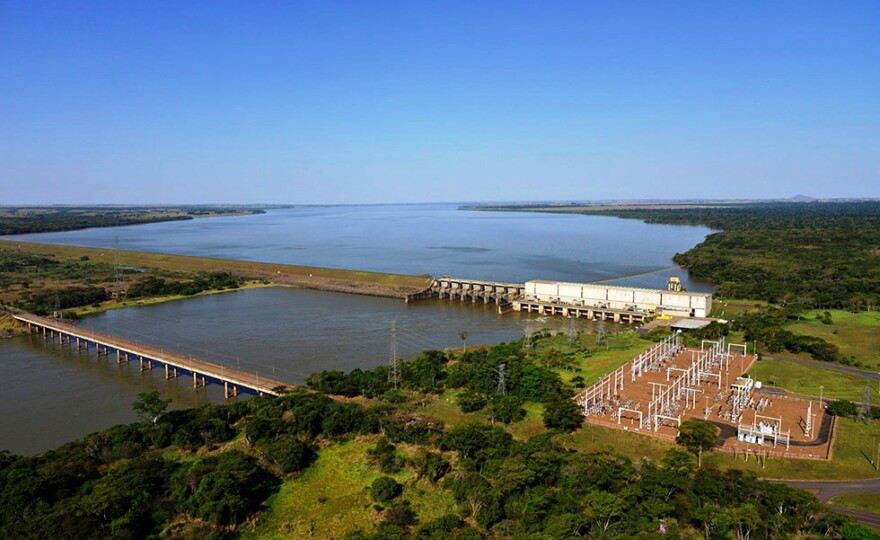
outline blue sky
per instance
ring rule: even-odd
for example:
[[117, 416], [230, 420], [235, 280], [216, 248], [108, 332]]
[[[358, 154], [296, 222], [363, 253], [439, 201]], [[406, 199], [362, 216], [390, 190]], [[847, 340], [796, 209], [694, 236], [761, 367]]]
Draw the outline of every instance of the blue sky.
[[819, 197], [880, 197], [880, 2], [217, 2], [0, 2], [0, 204], [99, 203], [330, 203], [681, 198], [773, 198], [803, 194]]

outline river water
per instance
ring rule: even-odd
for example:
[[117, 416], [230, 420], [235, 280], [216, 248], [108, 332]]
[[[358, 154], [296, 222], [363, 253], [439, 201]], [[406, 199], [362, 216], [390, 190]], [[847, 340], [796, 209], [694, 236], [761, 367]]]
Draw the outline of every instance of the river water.
[[[710, 230], [700, 227], [647, 225], [638, 221], [589, 216], [457, 211], [453, 205], [412, 205], [404, 206], [316, 207], [273, 210], [264, 215], [208, 219], [16, 237], [25, 240], [111, 248], [118, 236], [121, 249], [413, 274], [429, 273], [521, 282], [530, 279], [590, 281], [644, 273], [672, 267], [671, 255], [699, 243]], [[505, 342], [522, 336], [529, 314], [496, 315], [495, 306], [434, 300], [407, 305], [399, 300], [284, 288], [262, 288], [200, 297], [156, 305], [110, 311], [81, 321], [81, 325], [293, 383], [302, 383], [308, 374], [325, 369], [371, 368], [388, 362], [391, 352], [391, 324], [396, 320], [398, 353], [405, 359], [424, 349], [460, 346], [459, 332], [468, 331], [468, 344]], [[195, 391], [185, 381], [165, 381], [162, 372], [146, 373], [33, 337], [0, 340], [0, 377], [5, 385], [0, 395], [0, 448], [27, 454], [40, 452], [97, 430], [135, 419], [130, 406], [138, 393], [158, 389], [178, 408], [223, 400], [222, 391], [217, 385]], [[687, 275], [667, 270], [615, 282], [638, 286], [662, 287], [669, 274]], [[567, 321], [551, 318], [530, 324], [566, 328]], [[707, 286], [691, 282], [691, 288], [706, 290]]]

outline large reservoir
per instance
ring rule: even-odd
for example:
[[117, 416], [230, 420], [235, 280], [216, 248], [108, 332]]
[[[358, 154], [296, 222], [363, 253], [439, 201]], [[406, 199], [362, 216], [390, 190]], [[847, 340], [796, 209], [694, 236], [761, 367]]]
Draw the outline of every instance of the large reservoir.
[[[648, 224], [635, 220], [599, 216], [514, 212], [463, 211], [454, 205], [391, 205], [375, 206], [304, 207], [272, 210], [259, 215], [199, 219], [131, 226], [17, 236], [11, 238], [43, 242], [140, 251], [405, 274], [449, 275], [494, 281], [523, 282], [533, 279], [582, 282], [619, 278], [671, 267], [671, 257], [700, 243], [711, 230], [704, 227]], [[619, 285], [664, 287], [668, 272], [654, 276], [615, 281]], [[692, 283], [695, 291], [701, 284]]]

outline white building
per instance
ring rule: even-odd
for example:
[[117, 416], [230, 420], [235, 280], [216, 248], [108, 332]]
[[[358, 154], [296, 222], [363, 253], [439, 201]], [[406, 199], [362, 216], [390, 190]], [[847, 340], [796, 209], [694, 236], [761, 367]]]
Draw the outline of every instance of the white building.
[[525, 282], [525, 296], [527, 300], [625, 310], [655, 311], [659, 314], [675, 315], [693, 317], [707, 317], [711, 309], [712, 295], [708, 293], [637, 288], [585, 283], [572, 283], [538, 280]]

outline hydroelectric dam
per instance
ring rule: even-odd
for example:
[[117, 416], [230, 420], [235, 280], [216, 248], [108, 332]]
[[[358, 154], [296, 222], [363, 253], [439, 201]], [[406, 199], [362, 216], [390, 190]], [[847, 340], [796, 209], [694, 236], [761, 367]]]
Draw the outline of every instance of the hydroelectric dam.
[[676, 278], [670, 278], [667, 290], [617, 286], [598, 283], [574, 283], [539, 280], [532, 280], [522, 284], [458, 278], [444, 276], [433, 280], [430, 287], [420, 292], [407, 296], [406, 303], [433, 298], [498, 304], [499, 314], [515, 311], [629, 323], [640, 323], [654, 316], [707, 317], [711, 309], [713, 296], [709, 293], [689, 292], [682, 289]]

